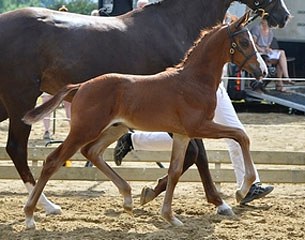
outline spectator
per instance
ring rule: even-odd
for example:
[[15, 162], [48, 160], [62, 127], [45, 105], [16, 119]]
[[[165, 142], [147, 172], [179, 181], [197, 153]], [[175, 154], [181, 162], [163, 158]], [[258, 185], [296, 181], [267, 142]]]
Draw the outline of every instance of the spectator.
[[[289, 75], [288, 71], [287, 60], [286, 55], [284, 50], [280, 49], [272, 49], [271, 46], [272, 40], [273, 42], [274, 35], [271, 28], [270, 29], [267, 20], [263, 18], [264, 19], [261, 19], [260, 23], [254, 26], [251, 30], [252, 34], [258, 50], [262, 55], [266, 55], [267, 57], [270, 61], [275, 60], [277, 61], [277, 77], [280, 78], [286, 78], [286, 82], [290, 84], [294, 84], [294, 82], [289, 79]], [[278, 80], [277, 82], [276, 80], [276, 90], [279, 91], [283, 92], [287, 91], [282, 80]]]
[[[44, 131], [43, 139], [47, 141], [49, 141], [51, 140], [50, 127], [50, 123], [51, 115], [50, 115], [43, 119]], [[66, 101], [64, 101], [63, 104], [64, 106], [67, 119], [70, 121], [71, 115], [71, 103]], [[48, 93], [43, 93], [41, 97], [42, 97], [42, 99], [43, 103], [47, 101], [51, 98], [51, 95], [47, 94]]]

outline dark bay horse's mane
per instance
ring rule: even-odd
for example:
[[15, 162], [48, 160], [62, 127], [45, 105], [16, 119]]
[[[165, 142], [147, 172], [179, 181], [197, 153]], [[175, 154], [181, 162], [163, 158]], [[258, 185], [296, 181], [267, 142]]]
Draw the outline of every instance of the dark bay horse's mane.
[[173, 67], [177, 69], [181, 68], [185, 65], [189, 58], [192, 54], [197, 46], [200, 44], [206, 44], [214, 33], [224, 26], [225, 25], [221, 23], [217, 25], [212, 27], [201, 30], [199, 37], [194, 41], [193, 45], [186, 53], [182, 61], [176, 65]]

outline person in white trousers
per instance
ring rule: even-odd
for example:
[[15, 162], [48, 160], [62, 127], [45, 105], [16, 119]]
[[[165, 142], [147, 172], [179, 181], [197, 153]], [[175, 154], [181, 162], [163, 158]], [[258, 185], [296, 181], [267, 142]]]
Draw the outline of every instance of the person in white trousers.
[[[120, 165], [125, 155], [132, 150], [165, 151], [171, 150], [172, 140], [168, 133], [162, 132], [147, 132], [137, 131], [139, 132], [130, 133], [123, 135], [118, 141], [114, 151], [114, 159], [116, 164]], [[237, 115], [222, 81], [216, 93], [217, 97], [217, 103], [215, 111], [214, 121], [218, 123], [243, 129], [246, 132], [244, 127], [240, 121]], [[226, 139], [227, 144], [231, 161], [233, 166], [237, 184], [240, 188], [245, 173], [243, 156], [241, 149], [238, 143], [231, 139]], [[257, 169], [255, 167], [256, 179], [254, 183], [245, 198], [241, 202], [241, 204], [245, 204], [254, 200], [265, 196], [273, 191], [273, 186], [262, 187]]]

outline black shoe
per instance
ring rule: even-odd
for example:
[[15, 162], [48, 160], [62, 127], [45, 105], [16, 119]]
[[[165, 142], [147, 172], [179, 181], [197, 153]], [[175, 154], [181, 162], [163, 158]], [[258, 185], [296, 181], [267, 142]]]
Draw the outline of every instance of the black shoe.
[[43, 136], [43, 140], [50, 141], [51, 139], [51, 137], [49, 131], [45, 131], [44, 135]]
[[133, 148], [131, 140], [131, 135], [132, 134], [128, 133], [122, 136], [122, 137], [118, 139], [117, 144], [114, 149], [114, 160], [117, 166], [120, 166], [124, 157], [126, 156], [128, 152], [129, 152], [134, 149]]
[[251, 87], [253, 91], [259, 91], [266, 92], [265, 88], [264, 83], [263, 81], [256, 80], [252, 80], [250, 83], [250, 87]]
[[273, 186], [269, 186], [263, 187], [262, 188], [261, 183], [256, 183], [251, 186], [251, 187], [245, 198], [241, 200], [240, 204], [243, 205], [252, 201], [256, 199], [258, 199], [264, 197], [273, 191], [274, 187]]
[[93, 167], [93, 165], [91, 161], [87, 161], [85, 165], [85, 167]]

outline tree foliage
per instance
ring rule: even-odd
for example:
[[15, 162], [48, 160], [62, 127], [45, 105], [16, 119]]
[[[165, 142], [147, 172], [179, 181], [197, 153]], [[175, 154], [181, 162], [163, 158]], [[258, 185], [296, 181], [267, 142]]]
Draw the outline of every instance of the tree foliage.
[[2, 13], [20, 8], [32, 6], [30, 7], [43, 7], [55, 10], [57, 10], [63, 5], [64, 5], [68, 8], [69, 12], [71, 12], [89, 15], [93, 9], [97, 9], [98, 5], [96, 0], [0, 0], [0, 13]]

